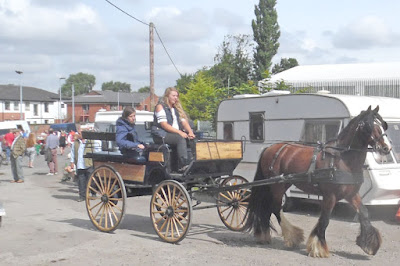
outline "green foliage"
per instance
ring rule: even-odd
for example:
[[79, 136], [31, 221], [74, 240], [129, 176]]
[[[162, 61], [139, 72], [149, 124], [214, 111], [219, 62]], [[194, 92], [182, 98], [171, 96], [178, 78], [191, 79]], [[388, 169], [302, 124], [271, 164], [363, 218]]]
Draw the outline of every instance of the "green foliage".
[[184, 74], [176, 81], [177, 83], [176, 88], [177, 88], [180, 94], [186, 94], [190, 83], [193, 81], [194, 77], [194, 75], [192, 74]]
[[215, 86], [219, 88], [224, 87], [239, 86], [248, 81], [251, 75], [252, 67], [253, 62], [249, 55], [249, 51], [251, 47], [250, 40], [248, 35], [237, 35], [235, 36], [227, 35], [219, 49], [218, 53], [213, 60], [217, 63], [210, 69], [210, 73], [214, 78], [216, 82]]
[[145, 87], [141, 87], [138, 91], [140, 93], [150, 93], [150, 86], [143, 86]]
[[261, 86], [261, 93], [265, 93], [270, 91], [273, 90], [283, 90], [292, 91], [295, 89], [292, 87], [293, 86], [284, 82], [286, 81], [282, 80], [278, 80], [280, 81], [277, 81], [273, 84], [268, 82]]
[[288, 69], [292, 68], [299, 65], [296, 59], [292, 58], [286, 59], [288, 58], [281, 58], [280, 64], [275, 64], [273, 68], [272, 69], [272, 74], [276, 74]]
[[131, 92], [131, 85], [126, 83], [117, 82], [109, 81], [111, 82], [106, 82], [102, 84], [102, 91], [109, 90], [116, 92], [120, 91], [121, 92]]
[[93, 75], [80, 72], [76, 74], [71, 74], [66, 80], [64, 84], [61, 89], [63, 97], [64, 96], [71, 97], [72, 95], [72, 83], [74, 86], [75, 95], [79, 95], [87, 93], [91, 90], [92, 90], [95, 84], [95, 80], [96, 80], [94, 75]]
[[238, 87], [234, 86], [235, 87], [227, 87], [219, 88], [217, 91], [216, 95], [218, 100], [218, 105], [222, 100], [226, 99], [231, 98], [236, 95], [249, 94], [259, 94], [259, 92], [257, 86], [251, 81], [242, 84]]
[[192, 120], [205, 120], [210, 121], [212, 120], [216, 110], [216, 94], [214, 84], [215, 82], [212, 77], [210, 77], [206, 71], [199, 71], [194, 77], [192, 82], [187, 85], [187, 89], [186, 94], [180, 94], [180, 100], [186, 113], [189, 115]]
[[275, 8], [276, 0], [260, 0], [258, 6], [255, 6], [255, 13], [256, 17], [255, 20], [252, 20], [252, 25], [254, 40], [257, 44], [257, 46], [254, 54], [254, 58], [255, 80], [260, 80], [262, 77], [262, 73], [270, 69], [272, 63], [272, 59], [276, 54], [279, 47], [279, 43], [278, 40], [280, 36], [280, 31], [279, 26], [277, 20], [277, 13]]

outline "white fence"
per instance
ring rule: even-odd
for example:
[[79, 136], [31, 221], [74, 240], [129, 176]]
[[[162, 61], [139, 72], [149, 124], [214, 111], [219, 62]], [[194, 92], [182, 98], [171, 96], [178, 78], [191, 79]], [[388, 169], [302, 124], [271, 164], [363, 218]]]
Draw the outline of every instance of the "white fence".
[[[321, 90], [326, 90], [333, 94], [361, 95], [370, 96], [382, 96], [389, 97], [400, 98], [400, 79], [381, 79], [359, 80], [353, 79], [355, 80], [334, 80], [312, 81], [284, 81], [286, 85], [290, 86], [290, 91], [293, 93], [299, 92], [314, 93]], [[276, 87], [276, 85], [272, 83], [272, 87]]]

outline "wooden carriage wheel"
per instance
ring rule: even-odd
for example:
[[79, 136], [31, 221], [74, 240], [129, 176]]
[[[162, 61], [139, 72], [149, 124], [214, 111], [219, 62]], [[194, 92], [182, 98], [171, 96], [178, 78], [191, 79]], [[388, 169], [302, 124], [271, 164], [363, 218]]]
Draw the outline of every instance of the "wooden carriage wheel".
[[86, 191], [86, 206], [88, 214], [94, 226], [101, 231], [106, 232], [111, 232], [115, 230], [122, 220], [125, 212], [126, 197], [126, 192], [123, 180], [118, 172], [115, 171], [113, 167], [107, 165], [103, 165], [96, 168], [92, 173], [89, 178]]
[[[217, 209], [221, 220], [227, 228], [233, 231], [242, 231], [246, 222], [247, 218], [246, 211], [247, 213], [248, 200], [250, 196], [251, 191], [247, 188], [243, 188], [238, 190], [219, 192], [217, 200]], [[222, 187], [229, 186], [238, 185], [248, 183], [247, 179], [241, 176], [230, 176], [223, 181], [220, 186]]]
[[176, 181], [172, 180], [161, 181], [154, 191], [151, 199], [150, 208], [150, 214], [154, 228], [159, 237], [165, 241], [171, 243], [178, 243], [185, 237], [191, 226], [192, 212], [191, 198], [183, 185]]

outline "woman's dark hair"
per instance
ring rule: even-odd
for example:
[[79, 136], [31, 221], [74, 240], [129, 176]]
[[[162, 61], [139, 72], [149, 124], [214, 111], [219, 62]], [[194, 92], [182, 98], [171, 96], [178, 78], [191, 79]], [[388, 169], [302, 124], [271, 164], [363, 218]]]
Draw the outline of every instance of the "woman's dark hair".
[[136, 112], [136, 111], [133, 107], [129, 106], [128, 106], [126, 107], [125, 107], [122, 113], [122, 118], [127, 120], [129, 118], [127, 117], [131, 115], [131, 114]]

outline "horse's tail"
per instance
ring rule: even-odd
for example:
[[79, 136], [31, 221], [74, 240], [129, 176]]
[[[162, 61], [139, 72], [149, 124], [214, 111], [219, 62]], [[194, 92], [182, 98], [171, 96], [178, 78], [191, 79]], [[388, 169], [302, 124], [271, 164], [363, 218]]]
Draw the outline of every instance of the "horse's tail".
[[[252, 187], [247, 212], [248, 218], [245, 226], [245, 230], [254, 232], [255, 236], [259, 236], [269, 234], [269, 229], [275, 230], [272, 226], [270, 222], [270, 218], [272, 213], [273, 199], [271, 191], [271, 188], [268, 184], [263, 186], [258, 186]], [[263, 175], [261, 166], [263, 151], [258, 162], [257, 169], [255, 174], [254, 181], [263, 179], [268, 178]]]

